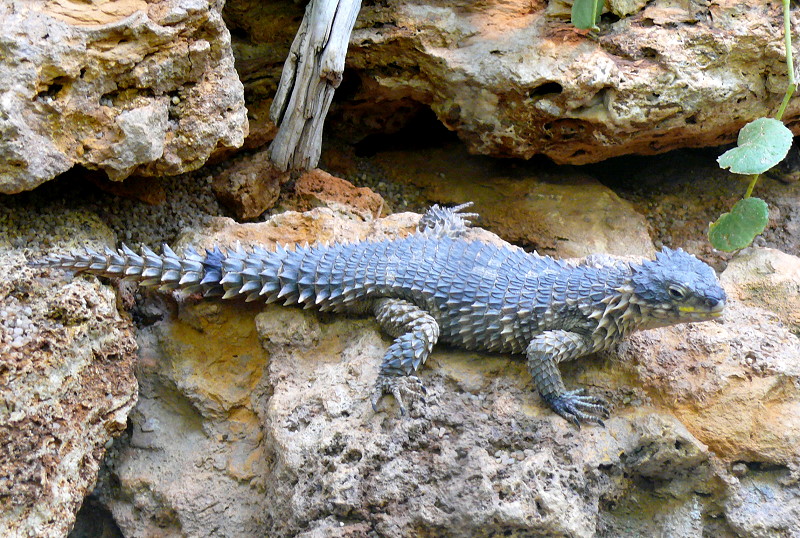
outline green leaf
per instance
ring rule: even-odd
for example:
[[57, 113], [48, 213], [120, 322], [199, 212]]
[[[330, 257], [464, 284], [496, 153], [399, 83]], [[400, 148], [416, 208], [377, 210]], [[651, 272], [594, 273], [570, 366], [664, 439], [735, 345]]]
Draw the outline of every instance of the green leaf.
[[730, 168], [731, 172], [739, 174], [760, 174], [770, 169], [785, 158], [792, 144], [792, 133], [781, 121], [771, 118], [759, 118], [747, 124], [740, 130], [737, 142], [737, 147], [726, 152], [717, 159], [721, 168]]
[[597, 25], [604, 6], [604, 0], [574, 0], [571, 13], [571, 21], [574, 26], [579, 29], [598, 29]]
[[766, 226], [768, 221], [768, 206], [764, 201], [758, 198], [751, 197], [740, 200], [735, 204], [730, 213], [723, 213], [715, 223], [710, 224], [708, 236], [713, 247], [720, 250], [729, 252], [743, 248], [751, 244], [756, 235], [760, 234]]

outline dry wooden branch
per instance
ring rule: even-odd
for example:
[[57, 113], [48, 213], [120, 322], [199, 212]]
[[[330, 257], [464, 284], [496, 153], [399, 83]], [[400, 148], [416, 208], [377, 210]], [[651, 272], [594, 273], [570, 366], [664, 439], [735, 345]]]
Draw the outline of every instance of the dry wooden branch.
[[305, 15], [286, 60], [277, 92], [270, 110], [270, 117], [278, 126], [278, 132], [270, 148], [272, 162], [282, 170], [294, 169], [305, 170], [315, 167], [320, 157], [323, 125], [335, 90], [341, 82], [348, 42], [361, 4], [361, 0], [312, 0], [307, 7]]

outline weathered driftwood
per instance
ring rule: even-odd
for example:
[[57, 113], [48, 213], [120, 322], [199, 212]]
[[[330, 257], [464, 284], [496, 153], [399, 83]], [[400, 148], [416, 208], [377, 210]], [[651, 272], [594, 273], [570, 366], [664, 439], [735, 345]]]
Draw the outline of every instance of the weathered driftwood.
[[323, 125], [335, 90], [341, 82], [348, 42], [361, 4], [361, 0], [312, 0], [307, 7], [305, 15], [286, 60], [277, 92], [270, 110], [270, 117], [278, 126], [278, 132], [270, 148], [272, 162], [282, 170], [295, 169], [305, 170], [315, 167], [320, 157]]

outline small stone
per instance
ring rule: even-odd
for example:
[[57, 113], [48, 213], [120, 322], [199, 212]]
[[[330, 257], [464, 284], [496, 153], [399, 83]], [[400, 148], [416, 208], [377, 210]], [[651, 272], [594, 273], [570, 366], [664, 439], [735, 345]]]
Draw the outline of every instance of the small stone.
[[290, 180], [290, 174], [277, 169], [271, 162], [267, 150], [258, 153], [241, 157], [234, 161], [232, 165], [215, 177], [212, 183], [212, 188], [219, 201], [235, 214], [237, 218], [247, 220], [257, 218], [272, 207], [277, 200], [280, 193], [280, 185]]
[[159, 428], [160, 424], [157, 418], [149, 418], [141, 423], [141, 430], [144, 432], [151, 432], [155, 431]]
[[742, 462], [736, 462], [731, 467], [731, 472], [735, 475], [733, 476], [741, 477], [747, 474], [749, 470], [746, 464]]

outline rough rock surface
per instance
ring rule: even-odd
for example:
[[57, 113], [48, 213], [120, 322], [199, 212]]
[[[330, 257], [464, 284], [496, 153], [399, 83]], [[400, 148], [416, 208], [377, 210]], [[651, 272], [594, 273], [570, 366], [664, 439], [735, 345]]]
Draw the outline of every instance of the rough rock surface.
[[735, 291], [737, 300], [768, 310], [777, 317], [796, 335], [800, 335], [800, 258], [773, 249], [749, 248], [740, 252], [729, 264], [722, 276], [722, 284]]
[[307, 211], [315, 207], [331, 204], [341, 204], [349, 208], [374, 217], [380, 216], [385, 207], [385, 203], [381, 196], [368, 188], [354, 186], [346, 180], [334, 176], [320, 169], [313, 169], [304, 173], [295, 181], [291, 196], [291, 204], [294, 210]]
[[279, 170], [271, 163], [268, 152], [262, 151], [251, 154], [241, 156], [229, 163], [227, 168], [215, 175], [212, 184], [212, 188], [218, 200], [226, 207], [235, 214], [238, 219], [248, 220], [256, 218], [272, 207], [278, 199], [281, 185], [290, 179], [290, 174]]
[[111, 2], [86, 2], [31, 0], [10, 0], [0, 5], [0, 126], [0, 193], [14, 193], [33, 188], [78, 164], [105, 171], [111, 179], [120, 180], [134, 173], [147, 176], [179, 173], [200, 167], [217, 147], [241, 147], [248, 128], [242, 86], [235, 71], [228, 30], [222, 21], [220, 1], [208, 0], [149, 2], [145, 0], [123, 0]]
[[622, 256], [652, 256], [654, 251], [645, 220], [631, 205], [592, 177], [571, 171], [549, 169], [544, 172], [526, 164], [514, 163], [507, 165], [488, 158], [471, 156], [462, 149], [423, 149], [415, 152], [385, 151], [373, 159], [385, 170], [389, 179], [399, 183], [409, 183], [421, 189], [427, 199], [450, 205], [470, 201], [475, 202], [474, 210], [479, 214], [478, 224], [496, 233], [509, 242], [547, 254], [562, 257], [581, 257], [598, 252]]
[[[584, 360], [562, 366], [568, 385], [579, 384], [613, 401], [614, 409], [606, 428], [575, 428], [548, 411], [532, 390], [524, 362], [507, 357], [438, 348], [421, 372], [429, 391], [429, 405], [413, 405], [410, 417], [401, 418], [390, 398], [374, 414], [368, 399], [387, 340], [370, 319], [351, 319], [289, 308], [232, 302], [197, 302], [189, 297], [159, 311], [139, 334], [141, 396], [128, 433], [112, 449], [106, 481], [97, 491], [126, 536], [179, 535], [359, 536], [478, 535], [501, 534], [584, 536], [764, 536], [797, 534], [797, 484], [790, 477], [797, 457], [798, 339], [763, 310], [735, 301], [722, 321], [643, 335], [623, 349], [621, 358]], [[337, 214], [327, 207], [304, 213], [283, 213], [266, 222], [240, 225], [224, 218], [186, 234], [180, 245], [293, 242], [391, 237], [412, 229], [418, 216], [402, 214], [371, 222], [358, 214]], [[483, 240], [500, 241], [486, 232], [475, 232]], [[763, 504], [764, 487], [773, 501]], [[152, 300], [139, 307], [153, 310]]]
[[[735, 140], [738, 129], [748, 121], [775, 111], [785, 91], [786, 83], [780, 2], [766, 4], [758, 0], [713, 2], [661, 0], [646, 2], [609, 2], [615, 14], [606, 16], [596, 33], [576, 31], [569, 21], [570, 2], [444, 0], [435, 2], [388, 1], [364, 3], [351, 42], [347, 71], [338, 98], [342, 101], [329, 128], [342, 128], [362, 136], [366, 128], [384, 132], [396, 129], [421, 108], [430, 106], [440, 121], [459, 135], [473, 153], [526, 158], [542, 153], [561, 163], [581, 164], [629, 153], [653, 154], [679, 147], [715, 146]], [[235, 47], [252, 94], [268, 93], [281, 66], [270, 58], [285, 52], [286, 44], [269, 37], [277, 26], [298, 25], [302, 7], [294, 6], [294, 18], [288, 1], [252, 10], [253, 0], [229, 0], [226, 12], [229, 23], [240, 30]], [[800, 112], [800, 100], [794, 98], [784, 118], [798, 132], [795, 120]], [[797, 34], [797, 18], [793, 17], [793, 33]]]
[[[0, 536], [58, 537], [67, 535], [84, 498], [94, 487], [99, 467], [112, 438], [125, 430], [128, 414], [136, 402], [137, 384], [133, 371], [136, 346], [130, 321], [119, 313], [114, 292], [94, 279], [77, 279], [66, 281], [52, 271], [28, 267], [24, 251], [0, 240], [0, 409]], [[72, 213], [59, 215], [62, 233], [50, 236], [62, 247], [75, 247], [87, 240], [97, 247], [113, 239], [94, 217]], [[2, 223], [14, 236], [14, 219]]]

